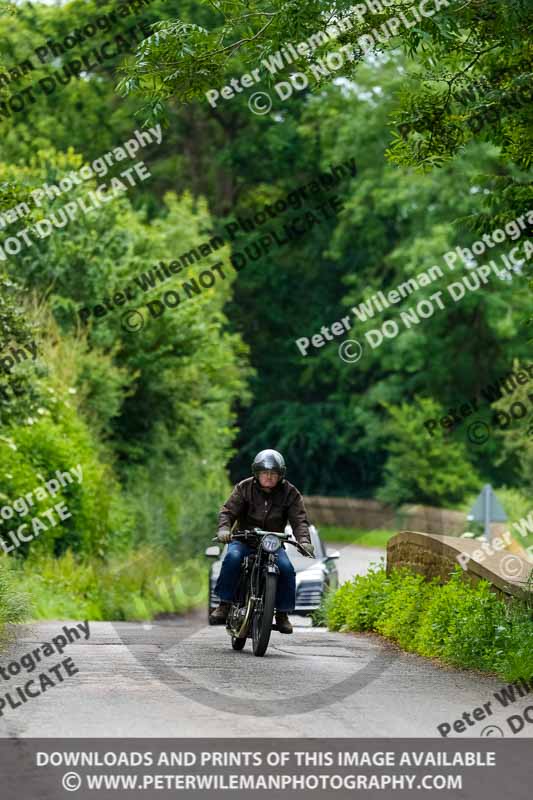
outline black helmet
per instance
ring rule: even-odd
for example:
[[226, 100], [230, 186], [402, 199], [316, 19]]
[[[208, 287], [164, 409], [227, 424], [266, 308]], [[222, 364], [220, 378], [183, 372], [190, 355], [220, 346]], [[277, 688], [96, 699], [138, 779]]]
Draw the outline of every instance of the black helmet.
[[255, 457], [252, 463], [252, 473], [255, 478], [257, 478], [260, 471], [265, 470], [270, 470], [275, 471], [279, 474], [281, 479], [285, 478], [286, 468], [284, 457], [278, 451], [271, 449], [266, 449], [259, 452]]

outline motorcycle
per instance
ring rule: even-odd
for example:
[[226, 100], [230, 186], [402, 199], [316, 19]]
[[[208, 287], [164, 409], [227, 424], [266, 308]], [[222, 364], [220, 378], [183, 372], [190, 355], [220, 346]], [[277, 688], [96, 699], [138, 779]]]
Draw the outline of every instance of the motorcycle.
[[252, 648], [254, 656], [263, 656], [267, 650], [272, 630], [276, 630], [276, 626], [272, 624], [274, 614], [276, 593], [279, 570], [277, 562], [277, 553], [284, 543], [292, 544], [305, 556], [309, 555], [297, 541], [284, 533], [265, 531], [258, 528], [248, 530], [239, 530], [232, 533], [231, 539], [243, 541], [257, 548], [243, 559], [237, 589], [226, 622], [226, 629], [231, 638], [233, 650], [242, 650], [248, 637], [252, 639]]

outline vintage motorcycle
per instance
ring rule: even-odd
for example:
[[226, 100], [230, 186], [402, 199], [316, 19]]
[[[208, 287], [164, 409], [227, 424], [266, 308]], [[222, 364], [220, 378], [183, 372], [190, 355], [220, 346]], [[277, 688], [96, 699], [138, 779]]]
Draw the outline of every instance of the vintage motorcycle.
[[267, 650], [272, 630], [276, 630], [273, 619], [279, 568], [277, 562], [277, 554], [283, 543], [288, 543], [296, 547], [303, 555], [308, 556], [303, 547], [294, 539], [284, 533], [265, 531], [258, 528], [248, 530], [238, 530], [232, 533], [231, 539], [243, 541], [256, 548], [243, 559], [237, 589], [226, 622], [226, 629], [231, 637], [233, 650], [241, 650], [244, 646], [247, 638], [251, 637], [253, 653], [257, 656], [263, 656]]

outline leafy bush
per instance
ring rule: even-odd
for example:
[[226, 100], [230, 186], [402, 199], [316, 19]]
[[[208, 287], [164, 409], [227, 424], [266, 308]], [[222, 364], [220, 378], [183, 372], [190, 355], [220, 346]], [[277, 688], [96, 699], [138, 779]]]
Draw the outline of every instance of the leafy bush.
[[432, 595], [425, 613], [420, 617], [415, 638], [416, 649], [423, 655], [439, 657], [450, 663], [467, 667], [491, 670], [495, 668], [499, 653], [503, 653], [499, 640], [505, 629], [506, 610], [505, 603], [490, 590], [490, 584], [486, 581], [480, 581], [473, 587], [462, 580], [460, 567], [452, 575], [449, 582], [437, 589]]
[[390, 582], [386, 575], [384, 567], [380, 565], [371, 565], [369, 572], [364, 576], [356, 575], [352, 581], [344, 583], [332, 598], [328, 616], [328, 626], [333, 630], [345, 629], [350, 630], [370, 630], [374, 629], [376, 621], [380, 614], [388, 595]]
[[512, 606], [508, 613], [508, 623], [500, 633], [501, 649], [498, 655], [498, 670], [504, 674], [508, 680], [515, 681], [524, 676], [533, 676], [533, 627], [531, 621], [531, 609], [527, 609], [522, 606]]
[[0, 643], [4, 643], [9, 638], [6, 629], [6, 625], [23, 622], [28, 617], [29, 611], [29, 601], [27, 596], [22, 592], [8, 566], [4, 559], [0, 559]]
[[[529, 382], [522, 384], [517, 384], [513, 391], [512, 398], [504, 396], [492, 404], [492, 408], [503, 414], [495, 433], [501, 444], [501, 450], [500, 457], [497, 463], [511, 463], [515, 462], [518, 466], [521, 486], [530, 496], [533, 489], [533, 417], [531, 411], [531, 391]], [[513, 419], [510, 409], [513, 404], [521, 402], [526, 411], [524, 417], [517, 420]], [[516, 373], [524, 369], [523, 365], [516, 359], [513, 363], [512, 371]], [[498, 428], [500, 424], [504, 426], [503, 429]]]
[[[37, 619], [148, 620], [161, 613], [182, 613], [207, 602], [207, 569], [201, 560], [180, 561], [177, 565], [166, 553], [146, 547], [130, 553], [126, 558], [112, 558], [107, 563], [96, 559], [78, 558], [70, 550], [57, 559], [47, 554], [33, 555], [24, 562], [9, 561], [12, 579], [16, 578], [18, 584], [32, 599], [32, 616]], [[0, 564], [7, 573], [7, 559], [0, 559]]]
[[[37, 359], [16, 367], [14, 371], [26, 370], [25, 377], [29, 387], [27, 394], [10, 402], [0, 399], [0, 419], [4, 423], [0, 440], [0, 506], [10, 505], [19, 497], [33, 491], [54, 476], [56, 471], [66, 472], [80, 464], [82, 471], [82, 482], [67, 483], [57, 494], [41, 499], [33, 498], [27, 514], [3, 520], [1, 535], [6, 539], [7, 534], [60, 502], [65, 503], [71, 516], [55, 526], [44, 518], [43, 522], [49, 528], [29, 542], [23, 543], [16, 550], [16, 557], [26, 557], [30, 551], [59, 555], [69, 548], [76, 552], [102, 556], [110, 550], [124, 549], [130, 541], [133, 527], [133, 516], [111, 466], [112, 459], [109, 447], [100, 440], [97, 430], [90, 426], [87, 415], [82, 407], [83, 393], [79, 393], [76, 386], [80, 372], [84, 370], [88, 358], [91, 364], [98, 363], [101, 371], [106, 373], [110, 382], [114, 384], [124, 379], [123, 373], [113, 368], [110, 358], [98, 350], [93, 350], [89, 359], [86, 338], [69, 335], [62, 336], [50, 313], [28, 300], [25, 307], [28, 317], [35, 321], [37, 328], [34, 336], [37, 346]], [[103, 409], [98, 408], [99, 419], [106, 419]]]
[[384, 404], [390, 416], [384, 427], [390, 453], [385, 466], [385, 482], [377, 494], [377, 499], [396, 505], [406, 502], [416, 502], [435, 506], [455, 504], [463, 500], [466, 494], [479, 486], [480, 480], [475, 474], [469, 461], [468, 454], [463, 443], [452, 438], [445, 439], [440, 435], [429, 436], [422, 425], [426, 419], [444, 417], [443, 411], [435, 401], [425, 398], [416, 398], [414, 403], [405, 403], [400, 406]]
[[[28, 389], [24, 396], [5, 403], [0, 396], [0, 418], [6, 451], [0, 470], [4, 503], [32, 489], [57, 469], [65, 470], [81, 462], [84, 474], [82, 486], [67, 485], [57, 500], [66, 500], [72, 517], [16, 552], [24, 558], [33, 548], [60, 556], [70, 547], [74, 553], [94, 556], [143, 544], [164, 545], [168, 552], [180, 550], [183, 558], [197, 554], [214, 525], [216, 511], [229, 491], [226, 466], [232, 454], [236, 399], [246, 403], [247, 348], [238, 334], [229, 332], [224, 310], [235, 276], [226, 246], [205, 262], [189, 265], [183, 275], [173, 277], [141, 296], [143, 301], [153, 300], [169, 289], [179, 289], [184, 302], [176, 309], [150, 320], [140, 336], [123, 330], [120, 310], [80, 325], [79, 307], [93, 307], [134, 281], [141, 272], [150, 273], [157, 261], [196, 247], [213, 228], [206, 200], [185, 193], [181, 198], [170, 192], [160, 199], [164, 214], [148, 223], [146, 212], [134, 210], [128, 197], [121, 197], [76, 220], [67, 235], [45, 237], [9, 261], [10, 274], [1, 285], [0, 331], [8, 343], [21, 344], [30, 335], [38, 340], [38, 359], [15, 368]], [[84, 157], [72, 151], [61, 153], [45, 145], [23, 170], [16, 164], [0, 163], [7, 180], [28, 190], [82, 165]], [[210, 263], [223, 262], [225, 279], [188, 301], [179, 285], [183, 278], [196, 279]], [[7, 306], [15, 276], [25, 284], [23, 294]], [[47, 200], [35, 213], [46, 216], [57, 204]], [[21, 328], [24, 316], [34, 324], [36, 333]], [[72, 190], [72, 196], [82, 196], [93, 183]], [[14, 452], [20, 454], [19, 464], [10, 462]], [[17, 302], [27, 312], [17, 316]]]
[[53, 527], [49, 522], [48, 529], [28, 543], [23, 543], [16, 551], [18, 556], [25, 556], [30, 550], [59, 555], [69, 548], [77, 552], [103, 556], [109, 549], [116, 549], [128, 540], [132, 524], [131, 516], [120, 493], [120, 488], [109, 466], [99, 458], [96, 442], [84, 422], [66, 402], [59, 401], [54, 412], [35, 419], [31, 418], [26, 425], [9, 428], [0, 443], [0, 475], [2, 479], [1, 505], [9, 505], [18, 497], [32, 491], [52, 477], [57, 470], [65, 472], [80, 464], [82, 471], [82, 481], [68, 483], [56, 494], [43, 500], [34, 500], [35, 506], [23, 517], [15, 515], [2, 526], [2, 536], [60, 502], [65, 502], [71, 517]]
[[[328, 624], [328, 619], [331, 613], [331, 608], [337, 594], [337, 592], [331, 589], [326, 591], [322, 596], [320, 606], [311, 613], [311, 621], [313, 626], [319, 626], [326, 627]], [[344, 584], [345, 587], [348, 584]]]
[[163, 547], [170, 553], [178, 552], [184, 558], [196, 556], [203, 551], [216, 530], [216, 521], [219, 508], [230, 492], [224, 461], [224, 447], [214, 447], [209, 457], [207, 451], [208, 441], [214, 442], [214, 434], [208, 438], [209, 431], [198, 430], [197, 434], [203, 439], [198, 452], [178, 452], [173, 442], [168, 442], [166, 451], [175, 455], [173, 459], [153, 459], [148, 465], [130, 467], [128, 471], [128, 481], [125, 487], [137, 524], [136, 545], [146, 542], [157, 547]]
[[416, 650], [414, 638], [417, 623], [424, 611], [428, 606], [435, 587], [435, 582], [425, 582], [424, 576], [406, 571], [393, 572], [390, 581], [390, 592], [375, 623], [375, 630], [396, 641], [400, 646], [409, 651]]
[[326, 619], [329, 629], [356, 631], [374, 630], [392, 639], [405, 649], [457, 666], [498, 673], [508, 680], [527, 679], [533, 677], [533, 622], [530, 608], [525, 602], [514, 599], [506, 602], [492, 592], [488, 581], [479, 581], [474, 587], [463, 580], [461, 568], [457, 567], [446, 584], [440, 586], [436, 580], [426, 582], [423, 577], [405, 570], [395, 570], [387, 577], [383, 564], [343, 585], [324, 605], [316, 619]]

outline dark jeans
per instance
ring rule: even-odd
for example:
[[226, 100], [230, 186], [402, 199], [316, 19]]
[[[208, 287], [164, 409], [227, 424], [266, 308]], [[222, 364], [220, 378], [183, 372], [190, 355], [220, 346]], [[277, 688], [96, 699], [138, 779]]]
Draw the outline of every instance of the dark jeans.
[[[227, 553], [223, 561], [219, 576], [214, 590], [222, 602], [232, 602], [239, 578], [241, 561], [253, 550], [247, 543], [232, 540], [229, 544]], [[280, 572], [278, 579], [276, 597], [276, 611], [289, 612], [294, 611], [295, 601], [295, 571], [284, 548], [280, 548], [277, 552], [278, 558], [278, 565]]]

